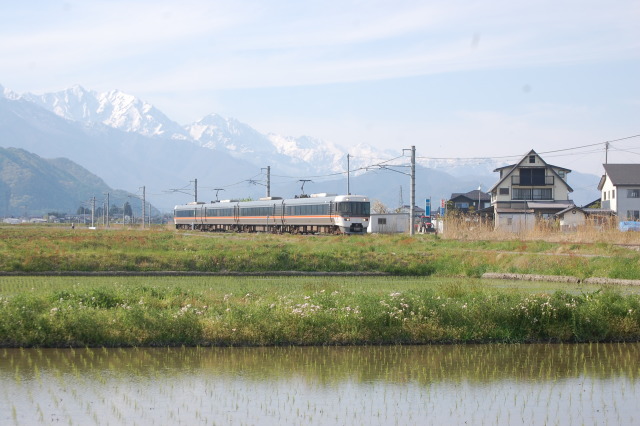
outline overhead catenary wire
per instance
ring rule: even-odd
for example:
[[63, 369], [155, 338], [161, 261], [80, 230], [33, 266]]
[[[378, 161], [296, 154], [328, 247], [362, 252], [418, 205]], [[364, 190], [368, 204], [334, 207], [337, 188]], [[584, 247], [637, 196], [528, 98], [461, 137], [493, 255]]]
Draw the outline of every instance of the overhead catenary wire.
[[[381, 169], [395, 171], [389, 167], [410, 167], [410, 164], [388, 164], [402, 158], [408, 158], [404, 155], [400, 155], [389, 159], [384, 159], [355, 169], [316, 175], [300, 175], [296, 176], [271, 174], [271, 178], [277, 178], [284, 179], [279, 183], [298, 181], [302, 179], [314, 179], [316, 180], [346, 175], [350, 172], [369, 171], [376, 169]], [[583, 151], [571, 153], [571, 151], [583, 150], [621, 141], [639, 138], [640, 134], [637, 134], [621, 138], [600, 142], [572, 147], [538, 152], [538, 154], [550, 157], [555, 157], [581, 155], [597, 153], [601, 150], [592, 149], [588, 151]], [[416, 156], [415, 159], [428, 160], [456, 161], [479, 162], [476, 164], [504, 161], [511, 159], [518, 159], [522, 157], [522, 153], [513, 155], [490, 156], [478, 157], [442, 157]], [[215, 188], [226, 189], [243, 184], [251, 185], [258, 177], [264, 174], [260, 173], [248, 178], [227, 185], [205, 186], [200, 187], [204, 189], [213, 189]], [[170, 192], [177, 192], [188, 189], [189, 185], [183, 188], [167, 191]], [[368, 157], [350, 156], [353, 158], [370, 158]], [[615, 148], [616, 151], [628, 152], [621, 149]], [[628, 151], [630, 153], [640, 155], [640, 153]]]

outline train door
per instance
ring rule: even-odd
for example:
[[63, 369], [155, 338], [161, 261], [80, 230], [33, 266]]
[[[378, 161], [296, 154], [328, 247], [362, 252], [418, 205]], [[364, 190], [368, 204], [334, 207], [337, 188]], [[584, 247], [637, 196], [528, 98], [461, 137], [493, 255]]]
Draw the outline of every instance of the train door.
[[233, 210], [233, 220], [235, 225], [237, 225], [239, 224], [240, 214], [240, 208], [238, 205], [234, 205]]
[[200, 229], [202, 224], [203, 224], [204, 208], [199, 206], [196, 206], [194, 210], [195, 210], [194, 215], [194, 220], [195, 226], [194, 224], [194, 229]]
[[336, 203], [334, 202], [330, 202], [329, 205], [329, 213], [330, 219], [332, 224], [335, 224], [336, 220], [335, 216], [337, 213], [336, 207]]
[[284, 223], [284, 204], [285, 203], [281, 202], [279, 204], [275, 204], [274, 207], [274, 215], [275, 223], [278, 225], [283, 225]]

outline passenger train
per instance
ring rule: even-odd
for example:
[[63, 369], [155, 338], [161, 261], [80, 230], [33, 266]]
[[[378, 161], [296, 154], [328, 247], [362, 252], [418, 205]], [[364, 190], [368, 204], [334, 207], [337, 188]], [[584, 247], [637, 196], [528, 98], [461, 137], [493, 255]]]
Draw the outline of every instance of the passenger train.
[[359, 195], [313, 194], [311, 196], [289, 199], [278, 197], [263, 198], [258, 201], [247, 201], [227, 200], [209, 203], [197, 202], [174, 206], [174, 222], [177, 229], [213, 231], [261, 232], [305, 234], [310, 233], [349, 234], [359, 234], [366, 233], [370, 217], [370, 202], [368, 197]]

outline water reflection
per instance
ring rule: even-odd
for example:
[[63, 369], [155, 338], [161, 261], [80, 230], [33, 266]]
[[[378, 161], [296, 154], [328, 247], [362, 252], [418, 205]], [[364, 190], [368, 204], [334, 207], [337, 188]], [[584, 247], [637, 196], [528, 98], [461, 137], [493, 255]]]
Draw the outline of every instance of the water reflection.
[[47, 423], [61, 421], [74, 424], [96, 423], [167, 424], [185, 423], [296, 424], [473, 424], [600, 424], [604, 423], [631, 424], [640, 419], [637, 409], [640, 366], [640, 344], [398, 346], [382, 347], [192, 348], [66, 349], [0, 349], [0, 424]]

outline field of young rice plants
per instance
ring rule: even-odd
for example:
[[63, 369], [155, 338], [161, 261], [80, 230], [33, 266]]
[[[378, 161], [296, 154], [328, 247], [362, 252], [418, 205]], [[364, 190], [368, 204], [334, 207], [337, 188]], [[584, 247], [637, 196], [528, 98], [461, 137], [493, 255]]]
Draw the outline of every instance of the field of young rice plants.
[[359, 347], [151, 348], [0, 349], [0, 424], [156, 424], [369, 424], [404, 425], [483, 424], [638, 424], [637, 402], [640, 395], [640, 373], [637, 361], [640, 351], [639, 343], [584, 344], [371, 346]]
[[614, 288], [583, 287], [573, 284], [489, 282], [470, 278], [384, 277], [21, 277], [0, 277], [0, 347], [189, 346], [351, 345], [499, 342], [585, 342], [638, 341], [640, 337], [640, 298], [634, 286], [623, 292]]

